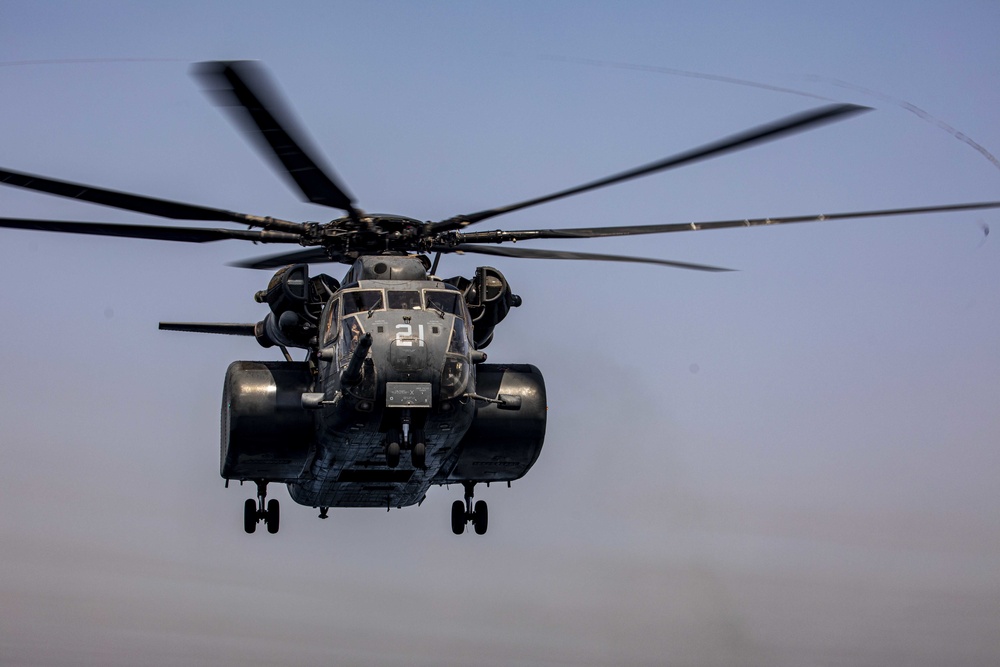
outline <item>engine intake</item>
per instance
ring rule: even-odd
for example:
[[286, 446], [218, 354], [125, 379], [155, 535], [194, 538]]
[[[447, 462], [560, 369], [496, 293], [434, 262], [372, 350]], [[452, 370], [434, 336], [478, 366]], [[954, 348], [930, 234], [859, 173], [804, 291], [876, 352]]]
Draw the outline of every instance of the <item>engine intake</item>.
[[513, 294], [508, 282], [500, 271], [492, 267], [477, 267], [475, 276], [471, 281], [461, 277], [451, 278], [447, 282], [463, 290], [465, 298], [473, 323], [473, 342], [477, 349], [485, 348], [492, 341], [494, 329], [507, 315], [511, 307], [521, 306], [522, 300], [518, 295]]
[[255, 300], [262, 303], [267, 303], [271, 311], [266, 318], [255, 325], [255, 337], [261, 346], [307, 347], [311, 345], [316, 334], [316, 325], [325, 303], [339, 288], [339, 282], [324, 273], [310, 279], [308, 264], [296, 264], [284, 267], [273, 275], [266, 289], [256, 293]]

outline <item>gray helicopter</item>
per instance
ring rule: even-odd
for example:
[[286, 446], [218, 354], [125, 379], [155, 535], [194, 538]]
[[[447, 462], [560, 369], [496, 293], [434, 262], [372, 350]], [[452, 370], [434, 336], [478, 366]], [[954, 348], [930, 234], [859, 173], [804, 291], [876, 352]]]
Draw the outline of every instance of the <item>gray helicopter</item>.
[[[735, 151], [855, 115], [868, 109], [845, 103], [817, 108], [618, 174], [522, 202], [429, 223], [399, 215], [364, 214], [308, 142], [257, 63], [240, 61], [201, 63], [195, 71], [211, 96], [233, 113], [242, 129], [311, 202], [340, 210], [346, 215], [326, 223], [294, 222], [142, 196], [0, 169], [0, 183], [164, 218], [239, 223], [249, 229], [207, 228], [0, 218], [0, 227], [198, 243], [230, 239], [303, 246], [300, 250], [237, 263], [246, 268], [278, 270], [255, 298], [270, 310], [259, 323], [159, 323], [162, 330], [253, 336], [263, 347], [280, 349], [283, 361], [234, 361], [227, 371], [223, 390], [220, 471], [224, 480], [256, 483], [257, 495], [244, 501], [244, 529], [251, 534], [262, 521], [270, 534], [279, 531], [280, 503], [267, 497], [268, 483], [284, 483], [295, 503], [319, 509], [319, 518], [326, 518], [330, 507], [403, 507], [421, 503], [432, 485], [462, 485], [465, 498], [452, 503], [452, 532], [462, 535], [470, 522], [478, 535], [488, 531], [488, 505], [474, 500], [475, 485], [516, 481], [527, 473], [541, 453], [546, 427], [546, 394], [542, 373], [532, 364], [487, 364], [485, 351], [497, 326], [521, 301], [498, 269], [478, 266], [473, 277], [438, 278], [441, 255], [463, 253], [504, 257], [638, 262], [702, 271], [728, 271], [720, 267], [649, 258], [501, 246], [515, 241], [592, 238], [996, 208], [1000, 201], [774, 218], [588, 228], [466, 232], [465, 227], [508, 213]], [[351, 265], [342, 282], [324, 274], [310, 275], [309, 266], [326, 261]], [[289, 348], [306, 350], [304, 361], [293, 361]]]

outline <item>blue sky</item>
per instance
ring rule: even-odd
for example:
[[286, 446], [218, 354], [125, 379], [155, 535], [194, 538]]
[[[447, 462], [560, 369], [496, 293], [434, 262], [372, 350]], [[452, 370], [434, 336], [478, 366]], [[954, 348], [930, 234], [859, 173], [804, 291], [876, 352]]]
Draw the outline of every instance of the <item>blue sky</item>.
[[[11, 665], [383, 664], [986, 665], [1000, 660], [999, 417], [1000, 255], [996, 212], [983, 212], [536, 245], [727, 265], [739, 273], [706, 274], [643, 266], [496, 259], [525, 304], [499, 327], [490, 360], [534, 363], [545, 373], [550, 405], [547, 442], [535, 469], [512, 487], [480, 490], [492, 509], [489, 535], [454, 537], [448, 529], [448, 507], [461, 491], [435, 488], [422, 507], [398, 511], [340, 510], [323, 522], [273, 488], [284, 504], [280, 535], [244, 535], [239, 514], [251, 487], [224, 489], [217, 472], [218, 411], [223, 373], [231, 360], [275, 358], [248, 340], [157, 332], [158, 320], [257, 321], [263, 314], [251, 298], [269, 276], [225, 265], [270, 250], [228, 242], [201, 246], [5, 231], [0, 246], [4, 280], [0, 549], [0, 656]], [[260, 58], [275, 77], [310, 134], [364, 209], [433, 220], [520, 200], [632, 167], [823, 103], [814, 96], [875, 107], [875, 112], [762, 147], [489, 221], [483, 229], [638, 224], [789, 215], [1000, 199], [1000, 169], [941, 123], [999, 152], [1000, 8], [989, 2], [746, 3], [211, 3], [0, 3], [0, 166], [84, 183], [292, 220], [326, 220], [332, 212], [300, 202], [205, 98], [187, 70], [195, 60]], [[3, 216], [152, 223], [142, 216], [6, 188], [0, 190]], [[441, 273], [471, 276], [476, 259], [454, 256]], [[681, 75], [668, 70], [710, 74], [804, 93]]]

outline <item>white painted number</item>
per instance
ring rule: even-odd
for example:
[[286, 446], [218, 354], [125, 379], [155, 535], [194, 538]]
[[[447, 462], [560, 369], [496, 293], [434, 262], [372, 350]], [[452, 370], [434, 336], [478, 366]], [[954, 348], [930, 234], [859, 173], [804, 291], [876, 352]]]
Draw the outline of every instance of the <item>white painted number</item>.
[[[396, 344], [401, 347], [409, 347], [413, 345], [413, 338], [412, 325], [408, 324], [396, 324]], [[418, 324], [418, 346], [424, 347], [424, 324]]]

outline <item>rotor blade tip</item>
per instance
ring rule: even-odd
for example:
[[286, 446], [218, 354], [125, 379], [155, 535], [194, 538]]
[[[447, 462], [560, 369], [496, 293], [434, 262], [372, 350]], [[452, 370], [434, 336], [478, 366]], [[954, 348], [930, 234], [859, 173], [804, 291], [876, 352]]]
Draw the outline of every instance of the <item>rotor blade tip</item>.
[[230, 262], [226, 263], [226, 266], [235, 268], [248, 269], [258, 269], [259, 267], [254, 266], [254, 263], [250, 261], [245, 261], [239, 262]]

